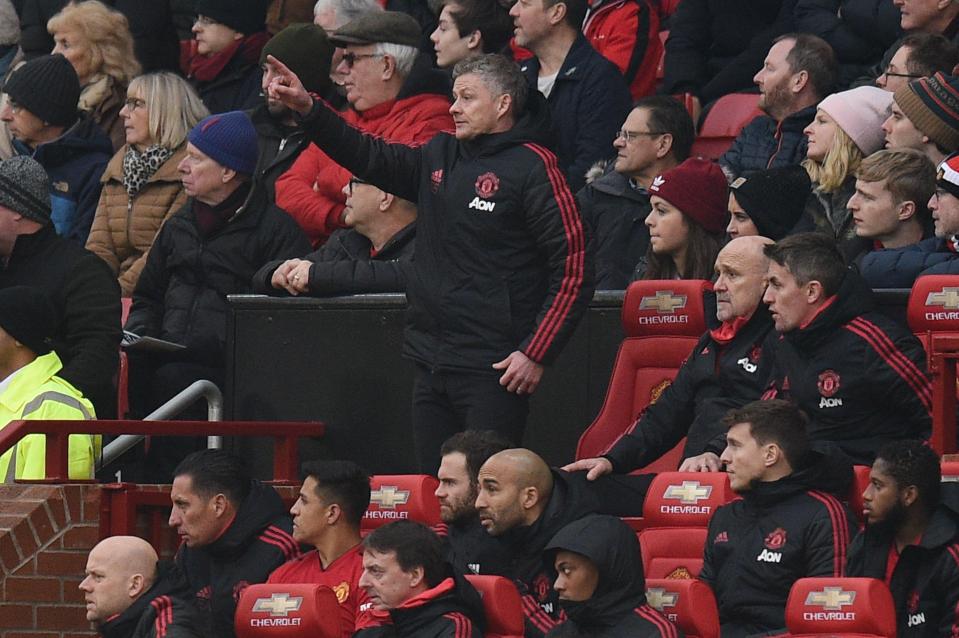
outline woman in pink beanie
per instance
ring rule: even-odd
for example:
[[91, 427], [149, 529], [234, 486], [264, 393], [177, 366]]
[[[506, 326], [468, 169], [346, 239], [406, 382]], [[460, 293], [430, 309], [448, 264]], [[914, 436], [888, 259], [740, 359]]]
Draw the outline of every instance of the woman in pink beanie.
[[652, 209], [644, 221], [650, 232], [650, 243], [645, 257], [637, 267], [633, 279], [711, 279], [713, 272], [714, 262], [719, 251], [727, 219], [727, 182], [719, 166], [707, 160], [691, 158], [654, 179], [649, 189]]
[[809, 174], [813, 188], [805, 210], [817, 230], [831, 235], [839, 242], [858, 242], [847, 203], [855, 190], [855, 176], [862, 159], [884, 147], [884, 134], [881, 127], [891, 110], [892, 94], [874, 86], [863, 86], [828, 96], [819, 103], [815, 118], [804, 131], [808, 139], [807, 158], [802, 164]]

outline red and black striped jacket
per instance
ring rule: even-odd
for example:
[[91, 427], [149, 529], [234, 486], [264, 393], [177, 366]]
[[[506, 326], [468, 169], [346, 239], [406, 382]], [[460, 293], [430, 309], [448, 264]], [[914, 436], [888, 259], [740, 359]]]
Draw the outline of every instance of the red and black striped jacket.
[[196, 607], [191, 600], [178, 597], [176, 589], [182, 582], [174, 566], [165, 561], [158, 564], [157, 579], [149, 590], [134, 601], [127, 609], [98, 625], [97, 630], [103, 638], [203, 638], [205, 625]]
[[393, 623], [359, 630], [353, 638], [483, 638], [482, 626], [484, 622], [483, 604], [478, 593], [466, 579], [458, 575], [445, 578], [436, 586], [405, 601], [397, 607], [388, 611]]
[[526, 111], [510, 130], [463, 141], [443, 132], [419, 148], [389, 143], [352, 128], [331, 109], [319, 101], [301, 123], [312, 141], [338, 163], [382, 189], [418, 204], [416, 256], [407, 291], [409, 307], [405, 355], [431, 369], [462, 370], [485, 374], [499, 374], [490, 367], [518, 349], [540, 364], [553, 362], [592, 298], [593, 269], [577, 204], [551, 151], [544, 146], [549, 140], [549, 120], [545, 101], [539, 93], [531, 90]]

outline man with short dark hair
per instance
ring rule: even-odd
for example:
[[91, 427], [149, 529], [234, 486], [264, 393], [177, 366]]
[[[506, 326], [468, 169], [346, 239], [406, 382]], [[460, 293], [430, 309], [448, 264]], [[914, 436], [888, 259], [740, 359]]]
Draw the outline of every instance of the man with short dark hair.
[[923, 77], [929, 77], [939, 72], [949, 74], [959, 61], [959, 47], [942, 35], [925, 32], [917, 32], [908, 35], [900, 40], [894, 54], [876, 80], [876, 85], [893, 93], [910, 81]]
[[822, 234], [800, 232], [764, 249], [770, 260], [764, 302], [769, 306], [776, 328], [783, 335], [776, 353], [776, 363], [766, 398], [788, 398], [810, 417], [809, 435], [812, 440], [834, 443], [857, 464], [871, 463], [879, 446], [888, 441], [929, 436], [931, 429], [932, 383], [926, 371], [926, 356], [916, 336], [875, 309], [872, 293], [856, 272], [848, 270], [834, 241]]
[[249, 584], [265, 582], [272, 571], [285, 562], [300, 555], [299, 546], [290, 533], [292, 526], [281, 499], [273, 488], [250, 478], [240, 459], [225, 451], [210, 449], [191, 453], [176, 467], [170, 495], [172, 503], [169, 525], [176, 529], [181, 542], [175, 561], [183, 574], [189, 591], [208, 622], [204, 635], [225, 638], [234, 638], [234, 616], [240, 593]]
[[842, 576], [849, 540], [855, 525], [851, 514], [836, 495], [845, 496], [852, 479], [851, 466], [841, 455], [821, 453], [811, 450], [806, 417], [800, 410], [785, 401], [757, 401], [729, 412], [724, 421], [727, 427], [726, 447], [721, 456], [733, 491], [743, 498], [719, 508], [710, 520], [700, 578], [714, 590], [719, 608], [722, 637], [734, 638], [773, 631], [785, 627], [784, 610], [791, 586], [798, 578], [818, 576]]
[[434, 47], [437, 66], [450, 69], [458, 62], [474, 55], [485, 53], [499, 53], [507, 47], [512, 34], [512, 21], [508, 14], [508, 8], [498, 2], [489, 2], [485, 0], [443, 0], [440, 7], [437, 28], [429, 35]]
[[913, 440], [887, 444], [879, 452], [870, 472], [870, 480], [863, 494], [864, 513], [866, 526], [849, 547], [848, 576], [877, 578], [886, 582], [893, 594], [897, 620], [897, 636], [904, 638], [927, 636], [950, 636], [959, 622], [959, 512], [956, 499], [959, 494], [954, 483], [941, 483], [940, 457], [923, 441]]

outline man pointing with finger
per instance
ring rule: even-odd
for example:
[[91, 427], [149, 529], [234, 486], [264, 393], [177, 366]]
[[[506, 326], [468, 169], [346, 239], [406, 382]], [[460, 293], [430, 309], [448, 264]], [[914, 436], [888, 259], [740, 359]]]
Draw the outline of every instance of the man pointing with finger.
[[554, 361], [591, 299], [593, 270], [578, 209], [552, 152], [542, 145], [550, 138], [546, 104], [539, 92], [529, 91], [524, 77], [513, 63], [498, 54], [467, 59], [455, 67], [452, 108], [456, 135], [441, 133], [418, 148], [389, 142], [357, 132], [324, 103], [310, 97], [294, 74], [270, 58], [281, 71], [269, 87], [270, 94], [299, 114], [302, 127], [312, 141], [338, 163], [375, 186], [418, 205], [417, 255], [407, 287], [409, 306], [404, 354], [416, 363], [412, 412], [415, 444], [421, 471], [436, 473], [441, 443], [459, 430], [492, 428], [519, 444], [528, 412], [528, 397], [540, 383], [544, 365]]

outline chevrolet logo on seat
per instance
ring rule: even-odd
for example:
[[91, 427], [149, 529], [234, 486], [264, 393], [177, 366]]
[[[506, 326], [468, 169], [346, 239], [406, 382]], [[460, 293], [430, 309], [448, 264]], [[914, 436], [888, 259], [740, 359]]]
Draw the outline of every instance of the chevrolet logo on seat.
[[662, 588], [649, 588], [646, 593], [647, 603], [656, 610], [661, 612], [668, 607], [674, 607], [678, 601], [679, 595], [677, 592], [670, 592]]
[[290, 612], [294, 612], [300, 609], [303, 599], [302, 597], [292, 597], [287, 593], [273, 593], [270, 598], [257, 598], [252, 609], [253, 612], [269, 612], [270, 617], [287, 617]]
[[959, 309], [959, 288], [955, 287], [944, 287], [941, 291], [928, 293], [926, 301], [926, 306], [941, 306], [946, 309], [955, 310]]
[[663, 498], [679, 500], [681, 503], [693, 505], [698, 503], [699, 501], [710, 497], [713, 488], [709, 485], [702, 485], [697, 481], [683, 481], [682, 485], [669, 485], [665, 491]]
[[661, 314], [674, 313], [678, 309], [685, 308], [687, 301], [687, 295], [674, 295], [672, 290], [657, 291], [655, 296], [648, 296], [642, 297], [639, 307], [640, 310], [655, 310]]
[[395, 509], [397, 505], [403, 505], [409, 502], [410, 490], [401, 490], [396, 486], [383, 486], [380, 488], [371, 492], [370, 498], [371, 502], [375, 503], [382, 509]]
[[823, 609], [831, 611], [839, 611], [845, 606], [853, 604], [856, 596], [856, 591], [846, 591], [839, 587], [826, 587], [821, 591], [811, 591], [806, 597], [805, 606], [814, 605], [823, 607]]

